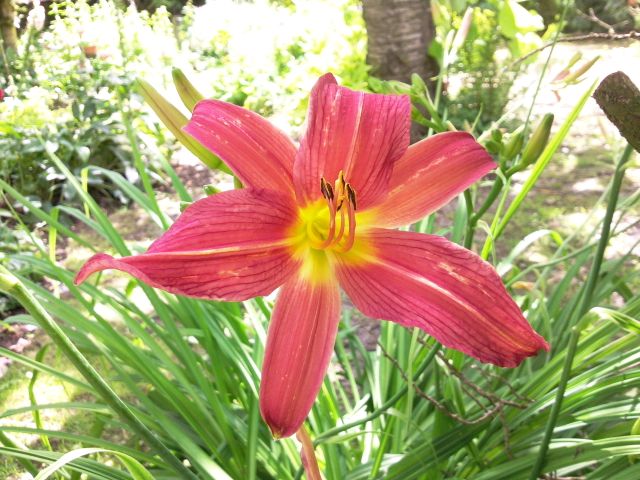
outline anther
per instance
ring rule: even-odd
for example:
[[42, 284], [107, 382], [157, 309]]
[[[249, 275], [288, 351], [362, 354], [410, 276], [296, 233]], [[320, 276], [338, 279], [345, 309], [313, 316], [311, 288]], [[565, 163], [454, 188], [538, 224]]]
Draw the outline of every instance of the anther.
[[324, 177], [322, 177], [321, 180], [321, 192], [324, 198], [328, 200], [333, 200], [334, 196], [333, 188], [332, 188], [330, 184], [325, 181]]
[[357, 210], [356, 197], [356, 195], [354, 190], [348, 182], [346, 185], [346, 190], [348, 199], [352, 206], [354, 211]]

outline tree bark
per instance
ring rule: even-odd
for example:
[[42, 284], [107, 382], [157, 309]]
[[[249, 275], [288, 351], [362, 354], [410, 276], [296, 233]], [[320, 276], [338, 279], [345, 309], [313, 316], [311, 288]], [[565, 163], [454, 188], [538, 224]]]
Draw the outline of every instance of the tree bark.
[[372, 74], [382, 79], [409, 82], [412, 73], [416, 73], [427, 82], [438, 73], [437, 63], [426, 53], [435, 33], [429, 0], [363, 0], [363, 13], [368, 35], [368, 52], [367, 61], [372, 67]]
[[15, 9], [13, 4], [13, 0], [0, 0], [0, 33], [2, 38], [4, 49], [8, 56], [12, 53], [11, 52], [15, 53], [17, 49], [18, 39], [17, 32], [15, 26]]
[[625, 73], [618, 71], [607, 76], [600, 84], [594, 93], [593, 96], [610, 121], [617, 127], [623, 137], [640, 153], [640, 91]]

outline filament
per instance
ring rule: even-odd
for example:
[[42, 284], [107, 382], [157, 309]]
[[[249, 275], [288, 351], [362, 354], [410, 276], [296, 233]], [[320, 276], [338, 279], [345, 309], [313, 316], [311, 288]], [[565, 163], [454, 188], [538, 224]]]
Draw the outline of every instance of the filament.
[[[330, 247], [339, 252], [346, 252], [352, 248], [355, 240], [356, 218], [355, 220], [356, 200], [356, 195], [352, 186], [346, 182], [342, 170], [338, 176], [333, 187], [323, 178], [321, 178], [320, 187], [321, 192], [327, 203], [329, 218], [329, 227], [325, 240], [320, 239], [321, 235], [315, 232], [316, 226], [312, 222], [308, 224], [307, 229], [312, 247], [316, 249], [325, 249]], [[338, 211], [340, 211], [339, 227], [336, 235], [336, 216]], [[347, 220], [349, 224], [348, 230], [346, 227]]]

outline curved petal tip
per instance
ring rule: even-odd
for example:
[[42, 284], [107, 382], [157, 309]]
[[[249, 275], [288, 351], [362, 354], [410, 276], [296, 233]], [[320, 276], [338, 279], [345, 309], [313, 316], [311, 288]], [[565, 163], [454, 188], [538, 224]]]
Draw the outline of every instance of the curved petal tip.
[[84, 282], [92, 274], [105, 269], [114, 268], [113, 266], [114, 262], [117, 262], [112, 256], [102, 253], [93, 256], [84, 264], [77, 274], [74, 280], [74, 284], [78, 285]]
[[535, 332], [505, 288], [500, 277], [492, 266], [473, 253], [441, 237], [417, 233], [372, 228], [364, 239], [376, 254], [373, 261], [349, 263], [343, 261], [338, 266], [338, 275], [341, 285], [358, 309], [370, 317], [394, 321], [404, 326], [420, 328], [447, 347], [459, 350], [481, 361], [503, 367], [515, 367], [528, 357], [534, 356], [541, 350], [549, 350], [549, 346], [542, 336]]

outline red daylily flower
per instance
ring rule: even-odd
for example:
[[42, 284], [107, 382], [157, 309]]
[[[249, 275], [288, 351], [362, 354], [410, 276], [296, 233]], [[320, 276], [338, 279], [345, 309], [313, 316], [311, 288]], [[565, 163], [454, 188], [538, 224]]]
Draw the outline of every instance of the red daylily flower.
[[110, 268], [125, 271], [152, 286], [177, 294], [216, 300], [239, 301], [270, 293], [281, 287], [271, 319], [260, 387], [261, 414], [276, 438], [290, 436], [300, 428], [319, 391], [333, 351], [341, 311], [340, 286], [365, 315], [423, 329], [447, 347], [458, 349], [482, 361], [512, 368], [549, 345], [533, 330], [508, 294], [494, 268], [473, 253], [438, 236], [390, 229], [413, 223], [436, 210], [496, 166], [484, 149], [466, 132], [441, 133], [409, 146], [410, 106], [408, 96], [368, 94], [338, 86], [332, 74], [321, 76], [311, 94], [307, 131], [298, 149], [286, 135], [255, 113], [221, 101], [205, 100], [198, 103], [185, 130], [224, 160], [247, 188], [220, 193], [194, 202], [144, 254], [119, 259], [103, 254], [94, 255], [78, 272], [76, 284], [95, 272]]

